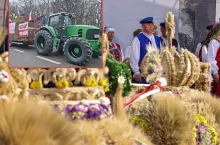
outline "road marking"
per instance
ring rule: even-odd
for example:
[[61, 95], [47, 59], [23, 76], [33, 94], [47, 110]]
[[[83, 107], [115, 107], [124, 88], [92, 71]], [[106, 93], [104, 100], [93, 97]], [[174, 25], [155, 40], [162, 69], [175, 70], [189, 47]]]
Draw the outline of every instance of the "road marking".
[[17, 49], [13, 49], [16, 51], [23, 53], [24, 51], [19, 50]]
[[36, 57], [41, 59], [44, 60], [57, 64], [62, 64], [56, 61], [54, 61], [50, 59], [45, 58], [40, 56], [36, 56]]

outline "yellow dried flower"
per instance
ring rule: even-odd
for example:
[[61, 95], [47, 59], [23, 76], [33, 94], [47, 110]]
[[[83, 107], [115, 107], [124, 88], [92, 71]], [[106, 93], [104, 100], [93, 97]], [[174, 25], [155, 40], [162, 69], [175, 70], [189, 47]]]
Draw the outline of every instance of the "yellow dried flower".
[[100, 86], [105, 86], [103, 87], [107, 86], [107, 79], [103, 79], [105, 80], [101, 80], [100, 84], [102, 85]]
[[57, 81], [56, 83], [56, 87], [59, 88], [64, 88], [69, 87], [69, 82], [67, 81], [62, 79], [62, 80]]
[[97, 81], [93, 78], [86, 80], [85, 85], [88, 86], [97, 86], [98, 85]]
[[33, 89], [37, 89], [42, 88], [42, 84], [38, 81], [34, 81], [30, 84], [30, 88]]

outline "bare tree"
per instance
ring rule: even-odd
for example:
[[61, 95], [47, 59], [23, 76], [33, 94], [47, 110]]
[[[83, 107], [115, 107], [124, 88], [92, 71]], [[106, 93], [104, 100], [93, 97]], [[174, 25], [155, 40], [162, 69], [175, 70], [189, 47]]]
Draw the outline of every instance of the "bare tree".
[[32, 12], [32, 18], [39, 17], [43, 15], [44, 15], [48, 18], [49, 15], [53, 13], [65, 12], [70, 13], [74, 13], [76, 17], [76, 24], [83, 24], [94, 25], [100, 27], [101, 25], [101, 0], [43, 0], [39, 1], [31, 0], [19, 0], [19, 2], [14, 1], [16, 2], [11, 3], [11, 11], [12, 13], [16, 13], [17, 15], [21, 15], [25, 17], [27, 19], [30, 12], [31, 10]]

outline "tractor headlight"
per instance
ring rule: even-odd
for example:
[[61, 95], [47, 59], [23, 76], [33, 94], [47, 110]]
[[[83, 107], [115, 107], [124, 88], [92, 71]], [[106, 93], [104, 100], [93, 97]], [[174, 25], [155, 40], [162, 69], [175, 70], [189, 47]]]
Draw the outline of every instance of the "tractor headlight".
[[95, 34], [94, 37], [94, 38], [98, 38], [96, 39], [100, 38], [100, 35], [99, 34]]

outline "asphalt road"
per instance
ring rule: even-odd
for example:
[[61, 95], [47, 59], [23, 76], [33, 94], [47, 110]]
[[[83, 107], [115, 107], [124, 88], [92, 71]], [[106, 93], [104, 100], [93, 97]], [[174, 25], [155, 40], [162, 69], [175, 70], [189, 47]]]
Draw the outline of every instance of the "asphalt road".
[[[9, 59], [10, 67], [23, 67], [27, 68], [32, 67], [79, 67], [79, 66], [68, 63], [64, 56], [64, 55], [57, 51], [51, 52], [53, 53], [49, 56], [39, 56], [34, 47], [35, 46], [24, 47], [23, 45], [19, 44], [12, 44], [14, 45], [10, 47], [9, 54]], [[86, 65], [81, 67], [101, 67], [102, 63], [101, 62], [101, 58], [92, 58]]]

